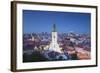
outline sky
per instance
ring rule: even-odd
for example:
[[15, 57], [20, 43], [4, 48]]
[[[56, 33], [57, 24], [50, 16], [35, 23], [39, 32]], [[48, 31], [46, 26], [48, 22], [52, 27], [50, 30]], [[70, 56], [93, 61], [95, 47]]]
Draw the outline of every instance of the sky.
[[66, 33], [73, 32], [83, 34], [90, 34], [91, 30], [90, 32], [91, 28], [91, 19], [90, 21], [91, 17], [91, 14], [89, 13], [81, 13], [77, 12], [79, 13], [73, 12], [64, 12], [48, 11], [41, 11], [27, 10], [23, 10], [23, 31], [24, 33], [28, 33], [37, 32], [35, 33], [39, 32], [38, 33], [42, 32], [46, 32], [51, 33], [53, 25], [54, 24], [56, 24], [56, 28], [58, 33]]

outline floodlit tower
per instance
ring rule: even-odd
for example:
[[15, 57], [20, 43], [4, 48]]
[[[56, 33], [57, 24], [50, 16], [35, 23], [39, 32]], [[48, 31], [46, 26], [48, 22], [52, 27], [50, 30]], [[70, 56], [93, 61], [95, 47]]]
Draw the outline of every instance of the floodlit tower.
[[52, 31], [52, 41], [51, 41], [49, 50], [56, 51], [56, 52], [60, 52], [61, 54], [61, 48], [60, 48], [58, 43], [57, 42], [57, 34], [56, 25], [54, 23]]

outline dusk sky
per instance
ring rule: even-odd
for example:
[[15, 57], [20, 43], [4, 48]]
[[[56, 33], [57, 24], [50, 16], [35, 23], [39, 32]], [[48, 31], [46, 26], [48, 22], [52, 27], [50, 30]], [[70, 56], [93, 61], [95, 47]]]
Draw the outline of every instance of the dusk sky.
[[89, 13], [83, 13], [67, 12], [63, 12], [47, 11], [39, 11], [27, 10], [23, 10], [23, 32], [25, 33], [40, 32], [47, 32], [51, 33], [53, 24], [56, 24], [57, 32], [59, 33], [63, 33], [61, 32], [66, 33], [67, 33], [71, 31], [75, 32], [76, 33], [86, 34], [90, 34], [91, 30], [90, 32], [91, 28], [90, 30], [91, 26], [91, 19], [90, 21], [91, 17], [91, 14]]

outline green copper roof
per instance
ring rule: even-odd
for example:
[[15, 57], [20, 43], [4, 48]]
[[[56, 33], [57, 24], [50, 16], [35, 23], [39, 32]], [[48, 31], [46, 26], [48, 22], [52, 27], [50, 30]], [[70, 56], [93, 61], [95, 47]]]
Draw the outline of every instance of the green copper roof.
[[56, 24], [53, 24], [53, 30], [51, 31], [56, 32]]

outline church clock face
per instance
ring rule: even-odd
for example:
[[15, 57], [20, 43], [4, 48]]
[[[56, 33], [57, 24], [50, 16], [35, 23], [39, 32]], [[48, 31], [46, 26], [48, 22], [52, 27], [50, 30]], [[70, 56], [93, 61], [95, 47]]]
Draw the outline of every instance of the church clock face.
[[55, 35], [54, 37], [54, 42], [55, 40]]
[[55, 35], [54, 38], [55, 40]]

